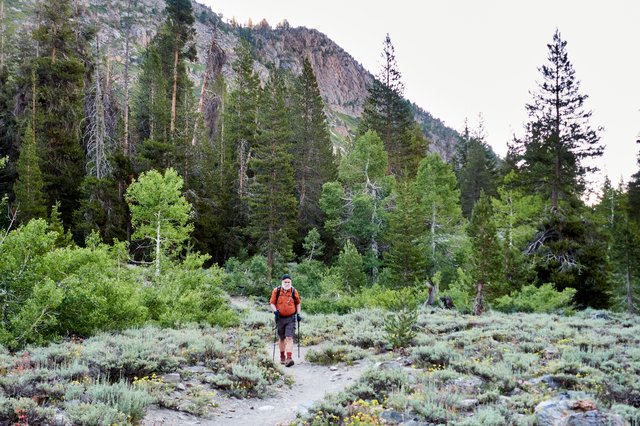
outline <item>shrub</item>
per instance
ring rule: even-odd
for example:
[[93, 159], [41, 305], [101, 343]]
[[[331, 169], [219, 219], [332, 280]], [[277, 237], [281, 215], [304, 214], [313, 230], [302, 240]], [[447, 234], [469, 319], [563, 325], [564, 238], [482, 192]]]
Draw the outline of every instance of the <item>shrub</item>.
[[127, 424], [127, 416], [111, 405], [99, 402], [93, 403], [81, 403], [77, 401], [65, 403], [65, 411], [70, 420], [75, 424], [91, 426], [95, 425], [97, 426], [123, 424]]
[[385, 323], [385, 329], [389, 341], [394, 349], [400, 348], [404, 348], [410, 345], [417, 333], [413, 330], [417, 322], [417, 311], [403, 307], [400, 311], [387, 315]]
[[245, 397], [249, 395], [256, 396], [264, 396], [267, 383], [263, 376], [263, 371], [257, 365], [251, 364], [236, 364], [232, 366], [232, 376], [231, 380], [234, 381], [232, 388], [234, 394]]
[[198, 255], [190, 255], [180, 264], [174, 264], [169, 267], [165, 266], [164, 272], [153, 284], [147, 291], [147, 304], [152, 320], [157, 321], [161, 326], [174, 327], [191, 323], [206, 323], [226, 326], [236, 324], [238, 320], [222, 290], [222, 283], [225, 271], [215, 266], [206, 271], [202, 267], [208, 256]]
[[473, 292], [473, 278], [467, 274], [459, 267], [456, 271], [456, 279], [450, 283], [448, 289], [441, 295], [445, 297], [447, 296], [451, 298], [456, 309], [461, 312], [466, 313], [471, 313], [472, 311], [474, 299]]
[[552, 284], [547, 283], [539, 287], [532, 285], [524, 286], [520, 291], [516, 291], [496, 299], [494, 306], [498, 311], [506, 312], [552, 313], [557, 312], [567, 313], [572, 310], [571, 304], [577, 290], [571, 288], [566, 288], [560, 292], [555, 289]]
[[307, 352], [306, 359], [311, 362], [323, 365], [332, 365], [341, 362], [345, 362], [349, 364], [353, 363], [353, 361], [364, 358], [367, 354], [367, 352], [357, 347], [349, 345], [331, 345], [320, 349], [311, 349]]
[[256, 255], [244, 262], [242, 262], [236, 258], [232, 258], [228, 259], [225, 265], [225, 272], [227, 273], [224, 284], [225, 290], [232, 294], [236, 294], [258, 296], [264, 298], [268, 297], [272, 288], [271, 283], [267, 280], [268, 272], [267, 259], [263, 256]]
[[443, 342], [437, 342], [431, 346], [420, 346], [413, 349], [411, 353], [411, 356], [417, 367], [429, 367], [435, 365], [445, 366], [450, 364], [450, 361], [458, 356], [452, 347]]

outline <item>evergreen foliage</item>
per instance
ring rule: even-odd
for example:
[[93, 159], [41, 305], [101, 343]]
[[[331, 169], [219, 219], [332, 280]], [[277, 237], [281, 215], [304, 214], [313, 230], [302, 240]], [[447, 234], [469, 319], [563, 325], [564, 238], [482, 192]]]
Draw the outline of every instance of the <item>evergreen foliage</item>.
[[292, 147], [295, 169], [296, 191], [298, 210], [299, 233], [304, 236], [310, 228], [319, 227], [322, 223], [322, 211], [319, 204], [323, 183], [335, 180], [337, 173], [334, 161], [332, 144], [324, 111], [324, 106], [315, 76], [309, 60], [305, 57], [302, 73], [297, 79], [294, 94], [292, 113], [294, 114], [292, 122], [294, 132], [293, 137], [294, 143]]
[[496, 155], [485, 142], [481, 122], [479, 130], [472, 135], [467, 127], [464, 131], [456, 147], [456, 152], [453, 161], [454, 168], [459, 185], [461, 198], [461, 206], [463, 214], [466, 218], [470, 218], [474, 206], [480, 197], [482, 190], [488, 195], [493, 197], [497, 196], [497, 188], [499, 179], [498, 172], [498, 160]]
[[28, 122], [21, 145], [20, 154], [16, 166], [18, 177], [13, 189], [19, 209], [19, 215], [21, 222], [25, 223], [34, 218], [42, 218], [46, 217], [46, 206], [43, 191], [44, 184], [40, 167], [40, 160], [38, 156], [36, 138], [31, 123]]
[[395, 286], [412, 286], [425, 279], [425, 266], [426, 260], [420, 243], [425, 231], [425, 225], [420, 214], [417, 192], [407, 180], [397, 185], [395, 207], [389, 214], [389, 224], [386, 232], [385, 239], [388, 245], [388, 249], [384, 255], [384, 263], [387, 274], [386, 278], [388, 283]]
[[253, 156], [250, 163], [250, 173], [254, 176], [250, 183], [248, 199], [251, 219], [248, 231], [260, 253], [266, 255], [270, 279], [276, 257], [285, 262], [292, 258], [292, 242], [295, 230], [296, 206], [294, 172], [291, 151], [291, 142], [292, 134], [289, 111], [286, 104], [284, 80], [281, 74], [274, 70], [269, 81], [260, 95], [258, 114], [258, 134], [252, 149]]
[[360, 125], [362, 134], [369, 130], [375, 131], [383, 141], [384, 147], [388, 154], [387, 172], [402, 176], [415, 176], [417, 165], [420, 159], [426, 153], [427, 143], [424, 137], [414, 137], [416, 130], [410, 105], [403, 97], [404, 86], [401, 80], [401, 75], [397, 67], [394, 48], [387, 33], [384, 43], [382, 58], [382, 67], [369, 89], [369, 95], [365, 102]]
[[497, 231], [490, 197], [482, 192], [479, 199], [474, 208], [468, 228], [468, 232], [471, 242], [471, 262], [473, 266], [473, 273], [476, 283], [476, 297], [474, 307], [474, 313], [479, 316], [484, 310], [484, 300], [485, 294], [490, 297], [499, 294], [502, 276], [502, 248], [498, 240]]
[[463, 219], [459, 201], [460, 195], [455, 175], [451, 166], [447, 164], [436, 154], [431, 154], [421, 161], [416, 178], [416, 188], [420, 210], [421, 219], [424, 225], [421, 246], [425, 257], [426, 269], [426, 276], [431, 277], [438, 271], [442, 272], [445, 283], [451, 280], [456, 268], [459, 257], [464, 252], [466, 243], [463, 227]]
[[33, 120], [34, 131], [43, 149], [41, 167], [44, 179], [44, 191], [49, 207], [59, 200], [62, 221], [67, 226], [71, 226], [73, 214], [79, 203], [79, 187], [84, 175], [84, 156], [80, 135], [80, 124], [83, 117], [83, 92], [85, 69], [85, 55], [87, 43], [91, 33], [85, 28], [80, 27], [81, 17], [74, 14], [70, 0], [40, 1], [36, 7], [40, 22], [32, 34], [39, 46], [39, 56], [33, 59], [30, 66], [35, 76], [35, 98], [29, 102], [35, 104]]
[[530, 120], [525, 138], [516, 143], [523, 163], [521, 169], [522, 184], [550, 200], [550, 207], [554, 210], [559, 208], [561, 201], [572, 202], [583, 193], [586, 173], [596, 169], [585, 164], [585, 160], [603, 155], [603, 148], [599, 143], [599, 129], [594, 129], [588, 124], [592, 113], [583, 107], [588, 96], [580, 92], [580, 83], [577, 79], [566, 49], [567, 42], [562, 39], [560, 32], [556, 29], [552, 43], [548, 45], [548, 62], [538, 69], [542, 75], [542, 80], [538, 86], [538, 91], [534, 93], [532, 103], [526, 105]]

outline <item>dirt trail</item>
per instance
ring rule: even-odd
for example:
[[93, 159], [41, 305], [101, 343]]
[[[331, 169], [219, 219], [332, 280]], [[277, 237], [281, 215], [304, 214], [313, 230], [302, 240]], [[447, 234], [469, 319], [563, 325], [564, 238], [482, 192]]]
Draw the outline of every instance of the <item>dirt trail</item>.
[[[285, 373], [293, 378], [294, 384], [290, 388], [285, 385], [275, 390], [277, 394], [261, 399], [243, 399], [229, 398], [218, 401], [219, 406], [210, 418], [200, 418], [184, 413], [171, 410], [154, 408], [150, 409], [143, 422], [143, 426], [194, 425], [208, 425], [265, 426], [286, 425], [295, 420], [297, 413], [304, 414], [313, 403], [322, 399], [328, 394], [336, 393], [353, 383], [359, 378], [369, 364], [365, 359], [349, 366], [342, 364], [332, 367], [320, 366], [312, 364], [305, 359], [307, 351], [311, 348], [300, 347], [300, 358], [297, 357], [297, 346], [294, 354], [295, 366], [285, 369]], [[242, 303], [243, 308], [248, 306], [242, 301], [234, 301], [234, 305]], [[272, 345], [266, 348], [271, 355]]]

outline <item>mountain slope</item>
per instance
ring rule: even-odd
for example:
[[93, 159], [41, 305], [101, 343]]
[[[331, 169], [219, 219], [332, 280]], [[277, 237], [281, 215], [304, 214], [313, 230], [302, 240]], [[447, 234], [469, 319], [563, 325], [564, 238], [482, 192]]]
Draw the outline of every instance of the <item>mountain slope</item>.
[[[229, 85], [233, 85], [234, 76], [230, 65], [236, 58], [234, 50], [242, 37], [250, 41], [253, 46], [256, 60], [254, 68], [264, 82], [267, 76], [269, 63], [286, 69], [296, 76], [301, 72], [304, 57], [309, 59], [316, 75], [320, 90], [326, 105], [333, 141], [339, 148], [351, 140], [368, 93], [367, 89], [374, 76], [344, 50], [321, 32], [303, 27], [292, 28], [285, 22], [272, 29], [265, 21], [251, 27], [224, 22], [220, 16], [206, 6], [193, 2], [194, 15], [196, 19], [198, 61], [191, 65], [190, 72], [197, 85], [204, 74], [207, 53], [212, 37], [225, 52], [227, 59], [222, 71]], [[73, 4], [87, 9], [87, 18], [96, 28], [101, 43], [109, 58], [114, 80], [122, 75], [127, 22], [131, 22], [130, 39], [132, 47], [132, 73], [134, 79], [146, 47], [163, 20], [164, 0], [78, 0]], [[416, 119], [425, 133], [433, 142], [431, 149], [448, 159], [457, 139], [457, 132], [445, 126], [443, 122], [416, 105], [412, 106]], [[10, 7], [9, 18], [28, 16], [34, 0], [4, 0]], [[14, 30], [13, 39], [17, 40], [20, 32], [29, 32], [32, 27], [25, 23]]]

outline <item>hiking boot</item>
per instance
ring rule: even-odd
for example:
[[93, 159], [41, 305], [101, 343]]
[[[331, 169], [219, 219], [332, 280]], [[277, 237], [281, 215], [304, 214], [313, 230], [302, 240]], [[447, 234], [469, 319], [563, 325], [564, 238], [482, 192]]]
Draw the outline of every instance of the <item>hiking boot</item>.
[[290, 367], [294, 365], [294, 360], [292, 358], [288, 358], [284, 364], [286, 367]]
[[285, 365], [286, 361], [287, 360], [283, 357], [280, 358], [280, 363], [281, 365]]

